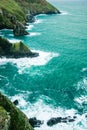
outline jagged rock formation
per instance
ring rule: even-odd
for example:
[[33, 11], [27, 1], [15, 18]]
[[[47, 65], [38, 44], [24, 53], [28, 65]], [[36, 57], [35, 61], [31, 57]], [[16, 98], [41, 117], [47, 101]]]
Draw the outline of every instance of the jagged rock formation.
[[17, 108], [16, 107], [9, 99], [0, 93], [0, 130], [34, 130], [30, 124], [28, 119], [24, 113], [22, 112]]
[[21, 23], [17, 21], [14, 26], [13, 32], [15, 36], [21, 36], [29, 34], [25, 29], [25, 26]]
[[26, 21], [29, 22], [34, 22], [35, 20], [33, 16], [35, 15], [44, 13], [47, 14], [60, 13], [60, 11], [50, 4], [45, 0], [2, 0], [4, 1], [0, 0], [0, 29], [4, 29], [5, 28], [10, 29], [14, 29], [14, 34], [15, 36], [19, 36], [28, 34], [23, 26], [23, 25]]
[[14, 58], [29, 57], [35, 57], [39, 55], [38, 53], [33, 52], [25, 45], [21, 42], [17, 43], [11, 43], [7, 40], [1, 37], [0, 38], [0, 57], [3, 57], [4, 56], [8, 58]]

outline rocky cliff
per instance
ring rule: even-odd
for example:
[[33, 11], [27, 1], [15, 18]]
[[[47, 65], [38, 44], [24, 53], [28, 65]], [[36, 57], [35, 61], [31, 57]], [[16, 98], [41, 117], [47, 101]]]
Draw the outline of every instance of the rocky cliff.
[[14, 35], [19, 36], [25, 35], [28, 33], [25, 31], [24, 24], [27, 22], [25, 21], [29, 22], [34, 21], [34, 18], [32, 16], [39, 14], [45, 13], [46, 14], [60, 13], [58, 9], [57, 9], [45, 0], [0, 0], [0, 29], [4, 29], [5, 28], [10, 29], [14, 29]]
[[3, 96], [0, 92], [0, 130], [34, 130], [29, 123], [29, 120], [24, 113], [19, 110], [6, 96]]

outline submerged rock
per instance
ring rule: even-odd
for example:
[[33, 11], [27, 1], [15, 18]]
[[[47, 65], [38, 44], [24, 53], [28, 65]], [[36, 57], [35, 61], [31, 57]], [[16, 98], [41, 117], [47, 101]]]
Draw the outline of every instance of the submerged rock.
[[40, 120], [37, 120], [36, 117], [31, 118], [29, 119], [29, 123], [30, 123], [32, 127], [40, 127], [40, 124], [41, 126], [44, 122]]
[[23, 45], [25, 44], [21, 42], [15, 43], [11, 43], [7, 40], [1, 37], [0, 38], [0, 57], [3, 57], [4, 56], [8, 58], [16, 58], [27, 57], [31, 57], [31, 58], [39, 56], [39, 53], [33, 52], [25, 45]]

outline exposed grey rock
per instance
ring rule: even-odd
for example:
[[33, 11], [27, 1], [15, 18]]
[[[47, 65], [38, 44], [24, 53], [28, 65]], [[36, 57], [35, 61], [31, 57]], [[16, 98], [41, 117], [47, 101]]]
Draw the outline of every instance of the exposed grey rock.
[[25, 26], [21, 23], [17, 21], [15, 25], [14, 26], [13, 32], [15, 36], [19, 36], [28, 35], [29, 34], [26, 30]]
[[29, 119], [29, 123], [30, 123], [32, 127], [40, 127], [40, 124], [41, 126], [44, 122], [40, 120], [37, 120], [36, 117], [31, 118]]

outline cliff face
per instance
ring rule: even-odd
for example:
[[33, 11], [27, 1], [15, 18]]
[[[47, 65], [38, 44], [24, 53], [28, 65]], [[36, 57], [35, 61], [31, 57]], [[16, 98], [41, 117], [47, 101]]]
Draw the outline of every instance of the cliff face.
[[59, 10], [58, 10], [53, 6], [50, 4], [45, 0], [0, 0], [0, 29], [7, 28], [14, 28], [14, 26], [17, 22], [18, 21], [22, 23], [25, 23], [26, 19], [26, 14], [29, 13], [34, 15], [44, 13], [49, 14], [56, 13], [60, 13]]
[[0, 93], [0, 130], [34, 130], [29, 123], [29, 119], [27, 118], [25, 114], [20, 111], [8, 98], [4, 96]]

